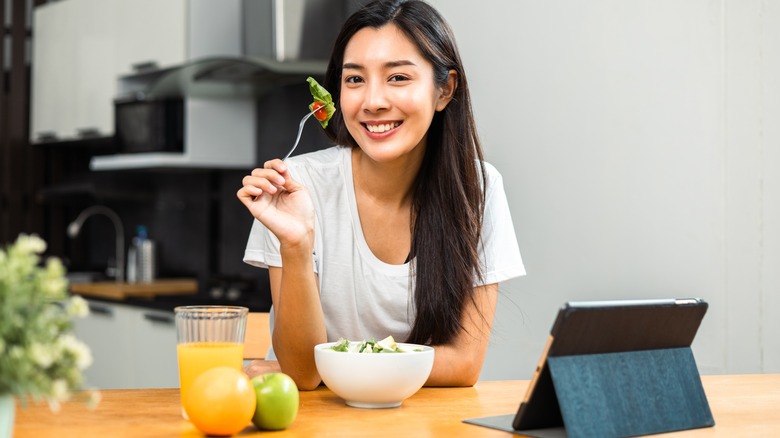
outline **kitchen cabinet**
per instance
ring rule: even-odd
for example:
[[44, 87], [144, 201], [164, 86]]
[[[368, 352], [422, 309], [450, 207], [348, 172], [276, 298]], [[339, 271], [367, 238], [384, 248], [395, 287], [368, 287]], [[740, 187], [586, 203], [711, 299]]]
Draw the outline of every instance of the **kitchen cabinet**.
[[113, 304], [88, 300], [90, 312], [86, 318], [74, 320], [74, 333], [77, 338], [88, 345], [93, 357], [93, 364], [84, 371], [85, 384], [89, 387], [95, 387], [102, 389], [128, 388], [133, 387], [133, 371], [132, 330], [133, 312], [129, 307]]
[[144, 388], [161, 387], [179, 387], [176, 347], [177, 341], [173, 312], [156, 310], [95, 300], [87, 300], [90, 308], [90, 313], [86, 318], [74, 320], [74, 335], [89, 346], [93, 356], [93, 364], [84, 373], [86, 386], [101, 389]]
[[66, 0], [36, 8], [34, 15], [33, 63], [32, 78], [31, 141], [49, 140], [66, 140], [113, 135], [113, 98], [116, 88], [116, 82], [113, 66], [115, 50], [112, 36], [114, 29], [112, 1], [98, 0]]
[[75, 9], [71, 22], [74, 26], [75, 44], [74, 56], [71, 60], [71, 69], [75, 70], [72, 84], [68, 84], [68, 90], [64, 94], [64, 102], [73, 101], [71, 109], [75, 120], [72, 126], [66, 126], [63, 132], [75, 137], [111, 136], [113, 132], [113, 98], [116, 88], [116, 82], [112, 62], [116, 53], [113, 41], [114, 24], [111, 19], [113, 11], [112, 2], [103, 0], [68, 0], [74, 2]]
[[173, 311], [159, 311], [140, 308], [134, 308], [132, 325], [133, 329], [133, 348], [134, 388], [144, 388], [179, 387], [177, 351], [177, 336]]
[[77, 76], [74, 60], [76, 56], [77, 44], [73, 36], [75, 32], [75, 18], [78, 2], [74, 1], [63, 1], [36, 8], [34, 15], [33, 61], [31, 99], [31, 140], [36, 141], [42, 137], [72, 136], [76, 122], [76, 118], [72, 106], [76, 100], [71, 88]]

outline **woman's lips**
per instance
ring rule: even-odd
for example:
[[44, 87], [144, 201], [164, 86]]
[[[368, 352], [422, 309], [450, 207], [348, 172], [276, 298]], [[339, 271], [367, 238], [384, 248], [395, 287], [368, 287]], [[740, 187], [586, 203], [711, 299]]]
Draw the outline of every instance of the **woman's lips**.
[[392, 135], [395, 131], [403, 122], [397, 121], [379, 121], [377, 122], [364, 122], [363, 125], [369, 136], [373, 138], [383, 138], [387, 136]]

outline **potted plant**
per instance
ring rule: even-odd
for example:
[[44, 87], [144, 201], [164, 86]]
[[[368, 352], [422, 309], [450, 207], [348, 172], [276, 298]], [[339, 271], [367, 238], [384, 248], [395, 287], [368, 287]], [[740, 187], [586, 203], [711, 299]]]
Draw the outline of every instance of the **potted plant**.
[[[43, 264], [41, 258], [47, 244], [37, 236], [21, 234], [14, 243], [0, 250], [0, 438], [12, 436], [16, 400], [23, 405], [29, 401], [46, 401], [54, 413], [59, 409], [60, 403], [70, 398], [75, 390], [82, 388], [82, 371], [92, 363], [90, 349], [72, 334], [73, 318], [87, 316], [88, 307], [84, 299], [78, 296], [69, 297], [64, 267], [58, 258], [48, 258]], [[93, 405], [97, 402], [98, 392], [79, 392]]]

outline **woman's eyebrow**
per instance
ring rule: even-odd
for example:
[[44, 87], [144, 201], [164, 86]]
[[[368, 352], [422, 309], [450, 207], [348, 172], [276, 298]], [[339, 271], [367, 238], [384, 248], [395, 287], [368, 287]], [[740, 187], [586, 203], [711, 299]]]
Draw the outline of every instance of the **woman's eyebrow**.
[[390, 68], [402, 66], [416, 66], [416, 64], [410, 60], [397, 60], [395, 61], [391, 61], [384, 64], [386, 68]]
[[[383, 64], [383, 68], [392, 68], [402, 66], [416, 66], [416, 64], [410, 60], [396, 60], [394, 61], [389, 61]], [[356, 63], [352, 63], [348, 62], [343, 64], [342, 69], [365, 70], [365, 67], [361, 65]]]

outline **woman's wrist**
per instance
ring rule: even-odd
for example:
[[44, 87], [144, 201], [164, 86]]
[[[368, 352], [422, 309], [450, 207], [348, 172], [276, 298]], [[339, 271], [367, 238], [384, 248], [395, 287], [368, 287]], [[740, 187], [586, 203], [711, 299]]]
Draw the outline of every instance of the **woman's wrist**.
[[301, 239], [292, 241], [280, 241], [280, 254], [283, 260], [302, 260], [311, 259], [314, 246], [314, 233], [311, 231]]

